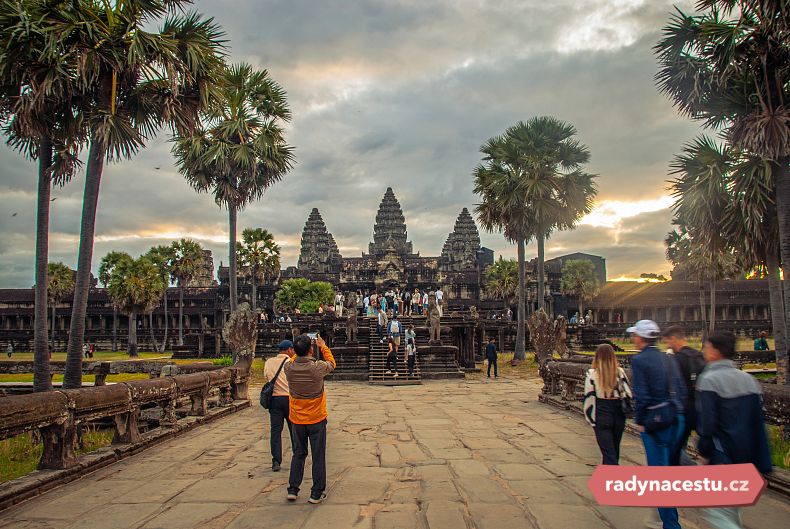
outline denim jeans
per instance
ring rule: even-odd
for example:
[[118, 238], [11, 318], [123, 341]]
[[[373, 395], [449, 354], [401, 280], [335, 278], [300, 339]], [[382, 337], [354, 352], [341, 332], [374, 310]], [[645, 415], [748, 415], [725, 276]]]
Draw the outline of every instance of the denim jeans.
[[[651, 433], [642, 432], [641, 436], [645, 449], [647, 462], [649, 466], [669, 466], [671, 458], [682, 435], [684, 430], [684, 419], [682, 414], [679, 414], [677, 424], [659, 431]], [[676, 508], [658, 508], [658, 512], [663, 524], [664, 529], [681, 529]]]

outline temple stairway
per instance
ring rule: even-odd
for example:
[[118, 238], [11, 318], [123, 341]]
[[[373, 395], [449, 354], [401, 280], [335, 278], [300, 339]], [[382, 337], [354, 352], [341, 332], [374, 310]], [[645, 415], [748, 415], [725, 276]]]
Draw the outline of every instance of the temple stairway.
[[386, 374], [386, 357], [388, 350], [387, 340], [381, 344], [377, 329], [377, 317], [366, 317], [369, 328], [369, 347], [370, 351], [369, 366], [369, 383], [375, 385], [397, 386], [406, 385], [416, 385], [421, 384], [419, 348], [421, 344], [417, 342], [417, 359], [415, 367], [414, 376], [408, 377], [407, 365], [405, 361], [405, 340], [403, 336], [406, 328], [412, 323], [411, 317], [403, 316], [398, 319], [403, 329], [401, 343], [398, 353], [397, 371], [399, 376], [396, 377], [394, 372], [390, 374]]

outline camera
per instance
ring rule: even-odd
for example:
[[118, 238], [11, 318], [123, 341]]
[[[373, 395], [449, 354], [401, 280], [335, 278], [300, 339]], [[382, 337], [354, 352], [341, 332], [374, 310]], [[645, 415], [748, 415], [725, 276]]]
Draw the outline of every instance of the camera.
[[320, 348], [317, 343], [317, 338], [320, 336], [318, 332], [312, 333], [306, 333], [310, 338], [312, 342], [313, 354], [313, 358], [320, 360], [322, 359]]

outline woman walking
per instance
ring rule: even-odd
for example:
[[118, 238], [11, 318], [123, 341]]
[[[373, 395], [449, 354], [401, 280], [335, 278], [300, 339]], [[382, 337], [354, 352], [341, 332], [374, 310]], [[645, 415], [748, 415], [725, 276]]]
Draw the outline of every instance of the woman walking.
[[602, 344], [597, 348], [591, 368], [588, 372], [585, 381], [584, 415], [588, 423], [593, 426], [597, 442], [602, 454], [602, 465], [619, 465], [620, 444], [625, 425], [626, 415], [626, 409], [630, 408], [632, 395], [628, 381], [624, 371], [619, 365], [613, 348], [607, 344]]
[[388, 337], [388, 345], [389, 349], [386, 358], [386, 374], [391, 374], [393, 368], [395, 372], [394, 377], [398, 378], [397, 357], [397, 346], [392, 336]]

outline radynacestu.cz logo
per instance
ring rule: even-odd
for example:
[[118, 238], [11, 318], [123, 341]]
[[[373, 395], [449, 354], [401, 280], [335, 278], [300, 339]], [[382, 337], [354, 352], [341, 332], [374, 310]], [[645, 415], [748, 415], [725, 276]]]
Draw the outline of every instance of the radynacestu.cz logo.
[[696, 507], [743, 506], [755, 504], [765, 486], [765, 480], [752, 464], [730, 465], [658, 467], [638, 466], [621, 466], [599, 465], [588, 482], [588, 488], [600, 505], [659, 507]]

